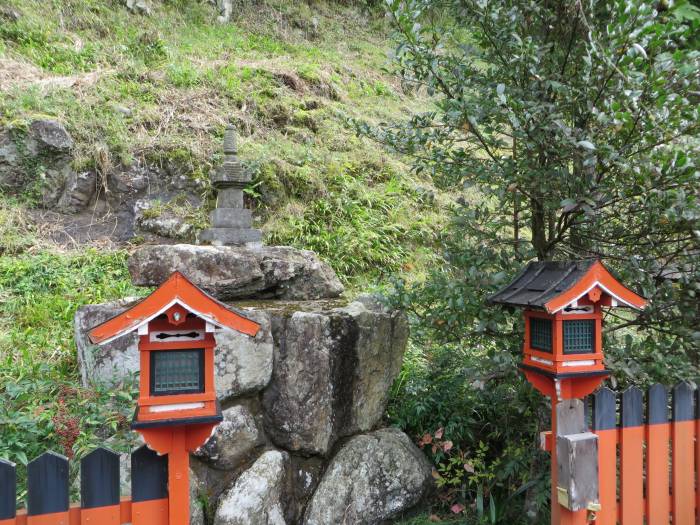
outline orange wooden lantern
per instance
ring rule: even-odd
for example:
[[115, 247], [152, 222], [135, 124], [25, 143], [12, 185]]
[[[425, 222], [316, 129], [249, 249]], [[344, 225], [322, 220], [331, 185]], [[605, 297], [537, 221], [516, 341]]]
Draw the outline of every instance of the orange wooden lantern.
[[[169, 478], [169, 525], [185, 525], [189, 523], [189, 454], [204, 444], [222, 419], [221, 411], [216, 397], [214, 375], [215, 331], [232, 330], [255, 336], [260, 328], [258, 324], [233, 311], [201, 290], [179, 272], [174, 272], [162, 285], [142, 301], [120, 314], [93, 328], [88, 335], [93, 344], [102, 345], [135, 331], [139, 334], [140, 371], [139, 398], [132, 425], [143, 437], [149, 447], [161, 454], [168, 454]], [[154, 525], [161, 522], [153, 517]]]
[[603, 363], [602, 335], [603, 307], [627, 307], [641, 309], [646, 306], [647, 300], [622, 285], [605, 267], [599, 260], [567, 262], [532, 262], [507, 286], [490, 298], [491, 303], [520, 307], [524, 308], [525, 326], [524, 356], [521, 368], [530, 382], [545, 395], [558, 399], [580, 398], [592, 392], [608, 374]]

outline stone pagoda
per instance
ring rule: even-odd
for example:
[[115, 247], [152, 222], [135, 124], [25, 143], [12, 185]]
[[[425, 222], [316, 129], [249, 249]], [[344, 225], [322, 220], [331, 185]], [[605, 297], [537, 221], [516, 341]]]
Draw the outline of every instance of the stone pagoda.
[[245, 173], [237, 156], [237, 149], [234, 125], [229, 124], [225, 130], [224, 139], [224, 162], [222, 167], [215, 171], [211, 178], [212, 185], [217, 190], [217, 199], [216, 208], [210, 213], [211, 227], [200, 232], [198, 239], [200, 243], [221, 246], [240, 246], [257, 247], [261, 246], [262, 234], [260, 230], [252, 228], [252, 212], [244, 207], [243, 189], [250, 181], [250, 175]]

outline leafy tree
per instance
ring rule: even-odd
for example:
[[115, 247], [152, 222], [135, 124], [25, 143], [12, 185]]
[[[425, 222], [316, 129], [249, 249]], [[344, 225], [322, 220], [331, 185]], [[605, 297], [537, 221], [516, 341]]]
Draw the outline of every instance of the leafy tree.
[[[424, 283], [412, 286], [399, 285], [396, 299], [421, 321], [416, 325], [418, 341], [439, 354], [448, 345], [470, 348], [466, 367], [452, 360], [453, 374], [480, 373], [490, 389], [518, 383], [512, 362], [518, 358], [518, 317], [484, 305], [487, 297], [528, 260], [601, 257], [628, 283], [638, 284], [652, 305], [639, 317], [614, 312], [608, 313], [606, 337], [608, 361], [617, 381], [640, 383], [696, 376], [700, 363], [700, 173], [696, 165], [699, 151], [700, 54], [697, 50], [697, 8], [686, 2], [656, 4], [639, 0], [576, 0], [571, 2], [531, 0], [387, 0], [397, 35], [396, 65], [406, 88], [423, 89], [435, 95], [436, 107], [401, 124], [387, 124], [376, 129], [360, 124], [360, 129], [413, 158], [415, 171], [429, 172], [437, 184], [464, 192], [451, 229], [445, 233], [445, 264]], [[419, 432], [439, 418], [457, 417], [455, 413], [440, 414], [437, 400], [430, 409], [413, 410], [421, 394], [409, 378], [399, 387], [393, 407], [397, 418]], [[526, 440], [526, 434], [511, 428], [506, 438]], [[447, 372], [426, 369], [438, 380]], [[512, 402], [533, 403], [521, 396]]]
[[[639, 360], [640, 343], [653, 343], [656, 361], [683, 354], [695, 368], [700, 362], [700, 312], [696, 295], [700, 290], [700, 216], [697, 130], [700, 126], [700, 53], [688, 44], [697, 33], [698, 21], [676, 16], [676, 11], [693, 6], [683, 2], [657, 11], [652, 3], [634, 0], [557, 2], [488, 0], [391, 0], [388, 5], [401, 41], [395, 56], [403, 82], [436, 94], [436, 109], [412, 117], [408, 123], [366, 131], [414, 158], [416, 171], [429, 171], [441, 186], [476, 189], [457, 212], [448, 258], [452, 264], [437, 277], [455, 283], [458, 299], [418, 308], [424, 316], [441, 318], [441, 332], [454, 341], [474, 332], [500, 334], [502, 317], [482, 308], [484, 296], [528, 259], [603, 257], [627, 282], [638, 283], [652, 305], [643, 315], [609, 324], [608, 334], [629, 334], [629, 327], [640, 327], [643, 335], [624, 344]], [[664, 377], [649, 362], [651, 377]], [[628, 373], [640, 370], [627, 361]], [[695, 369], [675, 370], [693, 375]]]

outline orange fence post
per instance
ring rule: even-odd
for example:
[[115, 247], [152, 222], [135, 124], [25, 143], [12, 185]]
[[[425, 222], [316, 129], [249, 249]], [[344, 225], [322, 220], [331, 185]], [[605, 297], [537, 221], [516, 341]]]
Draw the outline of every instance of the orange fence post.
[[668, 525], [670, 518], [670, 506], [669, 489], [670, 485], [669, 466], [669, 452], [670, 426], [668, 420], [668, 392], [664, 386], [657, 384], [649, 388], [647, 395], [647, 420], [646, 425], [647, 459], [647, 490], [646, 507], [647, 523], [655, 525]]
[[644, 432], [642, 412], [642, 391], [635, 387], [631, 387], [622, 393], [621, 410], [620, 463], [620, 485], [621, 489], [620, 500], [620, 521], [625, 525], [643, 525], [644, 517], [644, 507], [642, 503], [644, 498], [643, 485], [643, 448]]
[[687, 383], [681, 383], [673, 389], [672, 416], [672, 428], [673, 472], [672, 476], [673, 520], [674, 525], [692, 525], [695, 521], [695, 447], [693, 397], [693, 391]]
[[599, 437], [598, 449], [599, 459], [599, 500], [602, 508], [597, 514], [596, 522], [600, 525], [615, 525], [617, 521], [617, 439], [618, 435], [617, 424], [616, 397], [614, 392], [607, 388], [602, 388], [592, 396], [593, 412], [592, 424], [593, 430]]
[[700, 389], [697, 389], [695, 393], [696, 410], [695, 421], [695, 433], [696, 437], [695, 446], [695, 469], [698, 476], [698, 480], [696, 484], [696, 490], [695, 505], [698, 525], [700, 525]]
[[97, 448], [87, 455], [81, 460], [81, 501], [78, 525], [121, 525], [120, 516], [120, 482], [119, 455], [112, 451], [104, 448]]

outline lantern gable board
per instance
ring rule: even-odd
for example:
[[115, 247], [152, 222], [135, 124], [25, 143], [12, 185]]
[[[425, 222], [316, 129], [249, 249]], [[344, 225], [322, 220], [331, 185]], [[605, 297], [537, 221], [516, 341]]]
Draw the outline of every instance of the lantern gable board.
[[234, 330], [254, 337], [261, 328], [258, 324], [235, 312], [200, 289], [179, 272], [174, 272], [165, 282], [147, 297], [129, 309], [91, 329], [88, 335], [93, 344], [102, 345], [134, 331], [139, 334], [140, 379], [138, 404], [132, 425], [134, 429], [158, 427], [171, 425], [216, 423], [221, 421], [221, 412], [217, 402], [214, 384], [214, 353], [216, 344], [214, 333], [220, 330]]
[[[550, 261], [532, 262], [501, 290], [489, 298], [490, 303], [523, 308], [525, 320], [524, 358], [521, 367], [534, 385], [547, 395], [553, 395], [553, 390], [572, 385], [567, 379], [576, 378], [581, 390], [586, 390], [592, 385], [597, 385], [607, 373], [603, 364], [602, 335], [603, 307], [628, 307], [642, 310], [648, 301], [623, 285], [599, 260], [593, 260], [556, 262]], [[558, 391], [556, 397], [568, 397], [574, 393]], [[588, 382], [581, 380], [591, 378]]]

